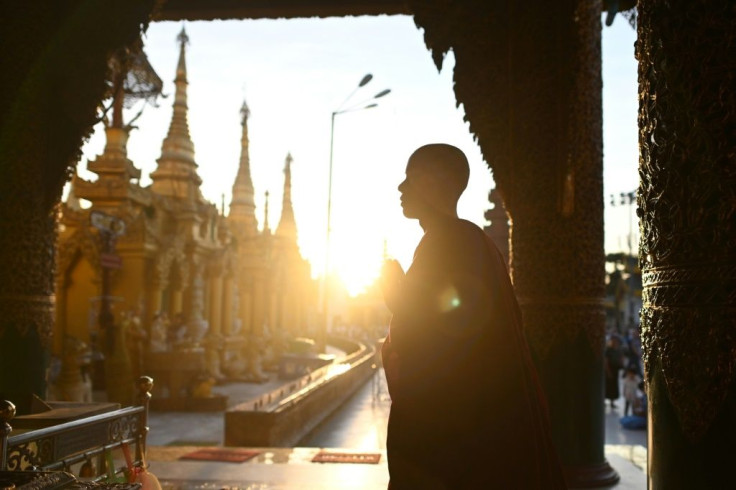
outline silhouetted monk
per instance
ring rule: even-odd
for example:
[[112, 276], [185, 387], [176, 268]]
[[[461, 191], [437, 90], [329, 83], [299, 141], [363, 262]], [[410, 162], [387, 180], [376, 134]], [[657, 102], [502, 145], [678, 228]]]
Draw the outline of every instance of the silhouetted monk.
[[474, 489], [536, 489], [553, 490], [566, 488], [558, 459], [551, 441], [547, 411], [521, 326], [519, 310], [503, 258], [481, 228], [457, 217], [456, 205], [469, 180], [469, 166], [461, 150], [446, 144], [431, 144], [417, 149], [408, 160], [405, 179], [399, 186], [404, 216], [418, 220], [425, 232], [406, 275], [396, 261], [388, 261], [383, 270], [382, 283], [386, 302], [393, 314], [389, 336], [384, 345], [383, 358], [392, 404], [388, 427], [387, 448], [391, 490]]

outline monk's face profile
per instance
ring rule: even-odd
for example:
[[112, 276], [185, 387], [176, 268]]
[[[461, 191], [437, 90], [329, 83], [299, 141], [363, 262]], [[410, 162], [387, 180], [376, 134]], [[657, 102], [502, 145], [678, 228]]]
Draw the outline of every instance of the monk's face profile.
[[432, 212], [431, 200], [431, 196], [436, 194], [437, 180], [427, 167], [418, 162], [410, 160], [406, 169], [406, 176], [403, 182], [399, 185], [400, 199], [404, 216], [413, 219], [420, 219]]
[[466, 158], [460, 150], [450, 145], [442, 144], [432, 144], [421, 147], [412, 154], [407, 164], [405, 180], [398, 186], [403, 213], [407, 218], [425, 220], [437, 215], [445, 215], [456, 216], [456, 210], [457, 202], [468, 181], [469, 170]]

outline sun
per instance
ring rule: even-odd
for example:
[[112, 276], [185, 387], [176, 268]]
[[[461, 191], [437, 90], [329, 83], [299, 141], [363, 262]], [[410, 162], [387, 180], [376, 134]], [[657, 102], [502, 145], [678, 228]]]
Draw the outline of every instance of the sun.
[[379, 276], [383, 258], [383, 246], [380, 236], [379, 239], [356, 236], [346, 232], [345, 237], [337, 234], [334, 245], [331, 249], [332, 254], [330, 270], [339, 280], [351, 297], [357, 296], [376, 281]]

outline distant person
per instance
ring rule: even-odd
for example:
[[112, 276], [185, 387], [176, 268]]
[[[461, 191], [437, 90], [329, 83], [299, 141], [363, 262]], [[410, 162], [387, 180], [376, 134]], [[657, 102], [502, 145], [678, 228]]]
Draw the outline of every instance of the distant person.
[[553, 490], [565, 488], [561, 467], [551, 440], [547, 409], [522, 329], [518, 304], [501, 254], [479, 227], [457, 217], [456, 204], [469, 181], [469, 165], [461, 150], [443, 143], [419, 147], [408, 160], [405, 179], [399, 186], [404, 216], [418, 220], [425, 232], [406, 275], [397, 261], [386, 261], [381, 279], [385, 300], [393, 316], [382, 354], [392, 405], [388, 424], [387, 448], [391, 490], [472, 489], [536, 489]]
[[638, 387], [641, 381], [639, 377], [637, 367], [633, 365], [628, 365], [625, 372], [625, 377], [623, 381], [623, 394], [625, 402], [624, 411], [624, 416], [628, 416], [630, 408], [632, 411], [638, 399]]
[[609, 400], [611, 409], [617, 408], [616, 401], [620, 396], [619, 381], [619, 373], [623, 367], [623, 353], [621, 347], [620, 337], [614, 334], [608, 339], [604, 358], [605, 380], [605, 398]]
[[640, 377], [642, 377], [641, 360], [641, 342], [638, 328], [629, 328], [625, 340], [626, 347], [627, 369], [631, 366], [636, 367], [636, 374]]
[[626, 429], [637, 430], [646, 430], [647, 426], [647, 407], [648, 405], [645, 390], [645, 386], [643, 382], [639, 382], [638, 387], [637, 395], [632, 407], [632, 415], [624, 415], [620, 420], [622, 427]]

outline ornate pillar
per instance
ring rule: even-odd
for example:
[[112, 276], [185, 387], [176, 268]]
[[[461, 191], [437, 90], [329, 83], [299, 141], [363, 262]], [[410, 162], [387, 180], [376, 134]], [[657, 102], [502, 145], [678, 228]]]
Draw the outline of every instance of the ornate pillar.
[[643, 286], [642, 334], [649, 406], [649, 488], [656, 490], [674, 488], [732, 488], [734, 479], [736, 407], [736, 222], [733, 211], [736, 201], [736, 91], [736, 55], [736, 12], [731, 2], [641, 0], [639, 4], [637, 55], [639, 62], [639, 114], [640, 146], [638, 208], [642, 238], [640, 252]]
[[258, 339], [262, 339], [264, 335], [264, 326], [267, 322], [266, 297], [266, 290], [267, 286], [265, 274], [262, 270], [256, 269], [254, 272], [253, 295], [253, 309], [251, 333]]
[[223, 339], [221, 333], [222, 275], [222, 267], [220, 263], [216, 261], [209, 268], [209, 272], [207, 293], [209, 296], [208, 329], [203, 342], [206, 352], [206, 360], [208, 373], [216, 379], [224, 378], [221, 369], [221, 361], [223, 345]]
[[159, 282], [154, 282], [152, 287], [149, 292], [148, 305], [147, 315], [152, 319], [154, 315], [155, 315], [161, 312], [164, 286]]
[[223, 289], [222, 314], [222, 324], [221, 333], [224, 335], [229, 335], [232, 327], [233, 319], [233, 297], [234, 293], [233, 286], [233, 280], [232, 276], [225, 276]]
[[244, 288], [246, 296], [246, 302], [241, 304], [241, 312], [244, 318], [243, 333], [247, 340], [245, 352], [247, 363], [248, 375], [257, 382], [264, 381], [269, 378], [261, 371], [263, 354], [266, 344], [263, 333], [263, 325], [264, 319], [263, 315], [264, 287], [260, 268], [251, 267], [241, 271], [241, 277], [246, 277], [246, 284]]
[[97, 109], [106, 89], [104, 81], [109, 54], [137, 37], [153, 6], [153, 0], [137, 0], [113, 5], [102, 2], [90, 2], [82, 9], [75, 3], [53, 3], [42, 9], [30, 4], [18, 4], [0, 32], [0, 42], [5, 52], [15, 54], [0, 58], [0, 168], [3, 174], [0, 184], [2, 203], [0, 207], [0, 396], [17, 404], [19, 414], [27, 413], [32, 393], [44, 397], [46, 386], [46, 360], [54, 316], [53, 305], [57, 203], [83, 140], [97, 120]]
[[67, 331], [67, 296], [68, 281], [66, 273], [62, 273], [56, 277], [56, 288], [55, 303], [56, 309], [55, 316], [56, 326], [55, 330], [57, 333], [61, 333], [61, 338], [53, 338], [53, 352], [57, 354], [61, 354], [63, 350], [63, 339]]
[[210, 280], [209, 321], [210, 333], [215, 334], [220, 334], [222, 330], [222, 322], [221, 318], [222, 308], [222, 292], [223, 288], [222, 267], [213, 267], [210, 272], [211, 273]]
[[566, 471], [569, 486], [576, 488], [614, 484], [619, 478], [604, 457], [604, 406], [603, 402], [604, 276], [602, 169], [601, 48], [601, 2], [586, 0], [563, 0], [552, 3], [542, 0], [513, 1], [509, 0], [441, 2], [418, 0], [409, 2], [437, 65], [441, 65], [444, 54], [452, 48], [456, 61], [454, 73], [456, 100], [464, 105], [471, 130], [476, 136], [511, 219], [511, 274], [522, 309], [525, 329], [548, 401], [554, 441]]
[[204, 319], [205, 293], [205, 284], [203, 276], [204, 272], [204, 267], [199, 257], [191, 269], [191, 278], [187, 292], [187, 296], [188, 300], [185, 315], [187, 322], [188, 332], [191, 338], [201, 340], [207, 332], [210, 323]]
[[170, 315], [173, 319], [173, 316], [179, 313], [182, 313], [183, 301], [183, 290], [181, 288], [173, 290], [171, 296]]
[[241, 321], [241, 330], [240, 334], [251, 332], [253, 324], [253, 290], [252, 278], [241, 276], [241, 280], [239, 288], [238, 288], [240, 296], [239, 305], [240, 309], [239, 313], [239, 317]]
[[278, 331], [280, 334], [283, 330], [278, 313], [279, 313], [278, 306], [277, 295], [275, 291], [272, 290], [268, 292], [267, 297], [268, 312], [267, 317], [268, 318], [267, 322], [271, 330], [272, 335], [275, 335]]

